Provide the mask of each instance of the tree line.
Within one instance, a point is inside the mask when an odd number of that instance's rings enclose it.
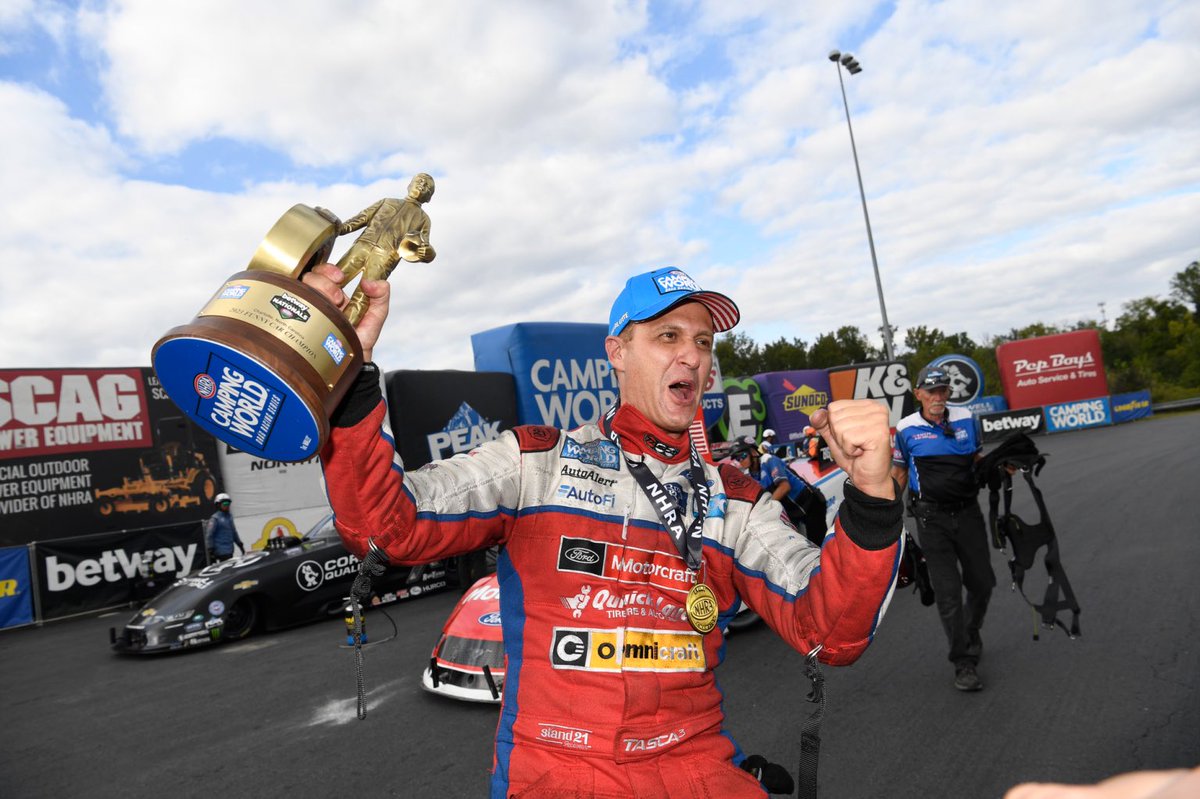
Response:
[[[970,356],[983,370],[987,394],[1000,394],[1001,387],[995,350],[998,345],[1015,340],[1086,329],[1098,330],[1111,394],[1150,389],[1156,402],[1200,396],[1200,262],[1194,261],[1171,278],[1168,298],[1146,297],[1123,304],[1121,314],[1109,326],[1088,318],[1066,327],[1036,323],[976,341],[964,332],[949,333],[925,325],[908,328],[895,357],[904,362],[912,376],[934,358],[950,353]],[[744,333],[728,333],[718,339],[715,349],[722,373],[727,376],[747,376],[766,372],[825,368],[884,359],[884,353],[872,345],[856,326],[845,326],[819,336],[810,345],[798,338],[778,340],[760,345]]]

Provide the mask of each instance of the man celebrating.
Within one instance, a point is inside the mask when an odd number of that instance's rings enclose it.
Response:
[[[954,687],[965,692],[980,691],[983,685],[976,670],[982,649],[980,631],[996,579],[992,568],[983,518],[976,499],[979,490],[973,467],[981,452],[973,415],[965,408],[948,406],[951,376],[939,367],[927,366],[919,372],[914,392],[921,410],[900,420],[896,429],[893,476],[902,481],[907,474],[912,510],[917,522],[918,542],[925,556],[941,620],[950,645],[949,658],[956,668]]]
[[[816,548],[781,518],[781,507],[738,470],[705,464],[688,436],[711,368],[714,335],[736,325],[740,311],[725,295],[703,290],[679,269],[667,268],[631,277],[612,306],[605,349],[619,380],[620,401],[597,422],[569,431],[539,426],[519,427],[473,451],[406,473],[390,437],[376,369],[367,366],[334,417],[331,437],[321,454],[330,498],[344,543],[361,557],[414,564],[499,544],[498,576],[507,670],[490,787],[492,797],[645,796],[763,796],[757,780],[736,765],[744,757],[723,728],[722,696],[713,677],[723,653],[723,629],[743,599],[797,650],[832,664],[849,664],[865,650],[891,597],[903,511],[891,473],[887,410],[874,401],[834,403],[815,418],[850,477],[845,502],[823,549]],[[357,329],[368,360],[387,314],[388,285],[363,280],[371,304]],[[322,265],[304,279],[340,306],[346,302],[336,269]]]

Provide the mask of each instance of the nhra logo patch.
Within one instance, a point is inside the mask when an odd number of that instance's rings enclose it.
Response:
[[[619,470],[620,460],[620,454],[616,446],[610,441],[602,439],[584,443],[577,442],[571,436],[565,435],[561,453],[562,457],[577,460],[582,463],[610,470]]]

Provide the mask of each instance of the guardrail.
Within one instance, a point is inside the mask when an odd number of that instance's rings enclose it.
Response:
[[[1179,410],[1184,410],[1200,408],[1200,397],[1153,404],[1151,407],[1153,413],[1167,412]]]

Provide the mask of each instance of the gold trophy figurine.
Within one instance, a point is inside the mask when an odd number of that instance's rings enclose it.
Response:
[[[422,172],[411,179],[406,199],[382,199],[344,223],[328,210],[296,204],[267,233],[245,270],[232,275],[190,323],[172,329],[155,344],[151,361],[165,391],[188,417],[228,445],[272,461],[300,461],[314,456],[329,434],[328,418],[357,376],[364,355],[354,329],[369,301],[359,288],[343,313],[300,279],[307,270],[328,260],[336,237],[363,228],[363,232],[337,264],[349,280],[359,273],[370,279],[387,279],[399,260],[431,262],[437,253],[429,242],[430,219],[421,206],[430,200],[435,189],[432,177]]]

